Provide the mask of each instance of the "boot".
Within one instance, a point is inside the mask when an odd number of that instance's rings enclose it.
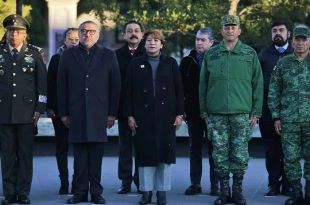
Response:
[[[139,205],[145,205],[151,203],[152,195],[152,191],[142,191],[142,195],[139,201]]]
[[[242,193],[242,189],[243,175],[240,175],[234,174],[233,177],[232,195],[232,199],[235,204],[238,205],[245,205],[247,204],[246,200],[243,195]]]
[[[229,176],[222,178],[220,178],[220,194],[218,198],[214,201],[214,205],[223,205],[229,202],[231,198],[230,192],[229,181]]]
[[[157,191],[156,195],[157,197],[157,204],[160,205],[166,205],[167,201],[166,196],[166,192],[164,191]]]
[[[60,177],[61,185],[59,191],[59,195],[65,195],[69,194],[69,184],[68,177],[64,176],[58,176]]]
[[[303,199],[302,186],[300,183],[300,180],[290,181],[291,189],[290,193],[289,191],[290,196],[289,196],[290,198],[285,201],[285,205],[297,205],[302,204]]]
[[[310,180],[306,180],[305,191],[305,197],[304,204],[306,205],[310,205]]]

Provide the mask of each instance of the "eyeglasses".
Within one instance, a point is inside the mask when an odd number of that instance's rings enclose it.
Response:
[[[82,29],[79,31],[84,35],[86,35],[88,32],[90,35],[94,35],[96,32],[96,30],[92,30]]]

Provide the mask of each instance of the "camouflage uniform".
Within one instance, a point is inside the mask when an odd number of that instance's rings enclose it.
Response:
[[[291,54],[278,61],[270,83],[268,99],[268,104],[272,114],[272,118],[281,120],[282,129],[281,132],[281,137],[284,156],[284,170],[288,179],[292,184],[293,192],[294,197],[300,197],[301,187],[300,181],[302,176],[302,171],[300,163],[301,158],[303,157],[305,161],[304,166],[304,177],[307,181],[306,190],[306,194],[310,195],[310,132],[310,53],[300,62],[295,54]]]
[[[208,51],[207,55],[205,55],[201,70],[199,92],[201,117],[208,120],[208,137],[212,142],[214,148],[212,155],[214,159],[215,169],[220,179],[221,189],[221,194],[219,198],[215,200],[215,204],[225,204],[230,196],[229,179],[229,174],[233,172],[233,196],[236,204],[247,204],[242,195],[242,186],[243,176],[247,167],[249,158],[248,147],[251,132],[250,121],[250,117],[259,117],[261,114],[263,98],[263,78],[259,61],[256,52],[249,46],[238,40],[235,46],[232,50],[228,50],[223,41]],[[240,25],[239,18],[235,16],[225,16],[222,21],[222,26],[231,25]]]

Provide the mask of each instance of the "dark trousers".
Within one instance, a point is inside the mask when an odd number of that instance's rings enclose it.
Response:
[[[55,132],[56,148],[56,159],[59,172],[59,176],[62,182],[63,181],[68,181],[68,146],[69,148],[68,141],[68,129],[62,122],[60,118],[54,118],[52,120]]]
[[[199,120],[195,121],[187,122],[188,126],[190,145],[190,174],[191,184],[200,184],[201,180],[202,172],[202,150],[204,142],[204,140],[206,140],[209,159],[210,173],[210,180],[211,186],[216,185],[218,182],[218,177],[214,169],[214,163],[212,155],[213,147],[211,142],[207,137],[207,131],[204,120]]]
[[[87,143],[73,143],[74,155],[74,163],[75,183],[76,187],[75,194],[82,195],[87,195],[89,190],[91,195],[101,195],[103,191],[103,187],[100,183],[101,179],[101,174],[102,160],[104,149],[104,143],[100,142],[89,142]]]
[[[282,184],[282,189],[284,188],[288,188],[288,182],[285,175],[284,170],[283,154],[281,140],[281,136],[277,135],[274,128],[274,123],[271,121],[266,121],[260,120],[259,123],[260,130],[262,137],[262,139],[265,145],[265,161],[266,167],[268,174],[268,186],[276,187],[280,187]]]
[[[132,133],[128,125],[128,123],[127,119],[125,120],[118,120],[119,134],[119,153],[118,172],[118,176],[121,181],[122,179],[122,184],[126,186],[126,185],[130,185],[132,181],[133,180],[137,187],[139,186],[139,182],[138,167],[135,160],[135,165],[134,176],[132,176],[133,164],[134,149],[134,145]]]
[[[29,124],[0,124],[0,134],[2,155],[1,164],[2,174],[3,188],[3,192],[4,196],[17,195],[24,195],[28,196],[30,192],[32,180],[33,170],[33,151],[34,131],[34,127],[33,122]]]

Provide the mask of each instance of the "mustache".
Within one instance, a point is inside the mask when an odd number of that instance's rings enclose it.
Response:
[[[130,38],[130,39],[134,39],[134,38],[138,39],[138,37],[134,35],[133,34]]]
[[[279,39],[283,40],[283,37],[280,35],[276,35],[275,34],[274,39]]]

